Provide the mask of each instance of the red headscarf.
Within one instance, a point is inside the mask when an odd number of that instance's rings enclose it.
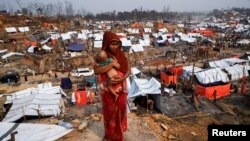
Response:
[[[126,57],[125,56],[124,52],[120,49],[119,49],[114,53],[113,53],[108,50],[108,46],[113,42],[111,41],[117,41],[121,43],[121,42],[118,36],[112,32],[105,32],[103,36],[102,50],[104,50],[110,58],[115,57],[120,65],[121,65],[121,67],[119,71],[124,72],[122,73],[126,73],[128,69],[128,62]],[[121,49],[121,46],[120,47]]]

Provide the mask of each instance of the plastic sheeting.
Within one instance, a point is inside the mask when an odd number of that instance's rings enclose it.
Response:
[[[143,46],[140,44],[135,44],[137,45],[132,45],[130,49],[130,52],[128,53],[132,53],[132,51],[135,52],[143,52],[144,50]]]
[[[86,47],[82,44],[71,44],[68,46],[68,50],[73,51],[81,51],[85,49]]]
[[[0,128],[1,126],[0,135],[0,140],[5,141],[11,140],[10,139],[10,134],[16,131],[18,132],[15,136],[15,140],[18,141],[49,141],[56,140],[67,134],[73,130],[71,129],[67,129],[64,127],[59,126],[55,125],[38,124],[22,123],[18,125],[17,123],[10,123],[0,122]],[[9,134],[7,133],[9,130],[10,132]]]
[[[189,80],[191,75],[192,75],[193,71],[195,73],[202,71],[203,69],[197,67],[189,66],[185,66],[187,67],[183,67],[183,72],[182,76],[186,79]]]
[[[234,66],[226,68],[225,69],[231,77],[231,79],[232,81],[241,79],[243,76],[249,76],[248,72],[249,68],[249,65],[248,67],[246,66],[238,65],[234,65]]]
[[[160,88],[161,86],[160,87],[160,82],[158,82],[155,78],[151,78],[150,80],[145,79],[135,78],[132,83],[129,90],[128,97],[129,98],[133,98],[137,96],[145,96],[147,94],[161,94]],[[165,88],[164,91],[168,93],[169,93],[169,89],[167,88]],[[174,94],[177,92],[173,91],[173,95]]]
[[[169,84],[172,82],[176,84],[177,82],[177,75],[167,75],[165,72],[161,71],[160,74],[160,78],[164,83]]]
[[[7,114],[3,120],[3,122],[12,122],[17,120],[24,116],[59,116],[61,113],[61,108],[63,105],[62,101],[61,100],[61,95],[59,94],[55,94],[45,93],[43,94],[37,94],[31,95],[21,98],[17,100],[14,100],[12,105],[10,109]]]
[[[196,76],[199,82],[203,84],[207,84],[217,82],[228,82],[229,80],[229,79],[226,73],[222,72],[219,68],[213,68],[215,69],[211,69],[200,72],[195,73]]]
[[[24,54],[16,52],[12,52],[8,53],[2,56],[2,59],[6,59],[11,56],[16,55],[23,56]]]
[[[214,100],[213,94],[215,90],[217,91],[216,96],[217,99],[222,97],[225,96],[229,95],[230,91],[230,84],[228,83],[229,84],[221,85],[206,87],[204,87],[200,85],[197,85],[196,90],[197,94],[200,95],[207,97],[207,98],[212,100],[213,98]]]
[[[20,27],[17,29],[21,32],[28,32],[29,31],[29,27]]]

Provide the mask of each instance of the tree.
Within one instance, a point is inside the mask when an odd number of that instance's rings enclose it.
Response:
[[[65,10],[67,17],[70,17],[74,15],[74,12],[73,7],[71,2],[65,1]]]
[[[22,14],[27,15],[29,12],[27,8],[22,8]]]
[[[63,14],[63,4],[61,2],[57,2],[57,5],[56,3],[55,7],[57,11],[56,10],[57,16],[62,16]]]

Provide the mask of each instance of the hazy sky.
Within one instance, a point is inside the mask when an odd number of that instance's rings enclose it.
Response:
[[[115,10],[118,11],[129,11],[135,9],[135,8],[140,9],[141,6],[143,10],[153,10],[162,11],[164,6],[169,7],[170,11],[181,11],[179,12],[188,11],[210,11],[214,9],[225,9],[233,7],[241,7],[250,8],[250,0],[66,0],[72,3],[75,9],[84,9],[95,14],[97,13],[111,11]],[[30,2],[56,3],[57,1],[61,1],[63,4],[65,0],[19,0],[22,5],[26,5],[29,1]],[[0,4],[2,3],[6,3],[6,5],[13,5],[13,7],[17,7],[16,0],[0,0]]]

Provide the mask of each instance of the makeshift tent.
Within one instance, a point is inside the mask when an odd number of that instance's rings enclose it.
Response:
[[[50,41],[51,39],[51,37],[48,38],[40,42],[41,46],[42,45]]]
[[[16,55],[23,56],[24,54],[16,52],[10,52],[6,54],[1,57],[3,59],[7,59],[9,57]]]
[[[61,108],[63,107],[63,103],[61,97],[61,95],[59,94],[44,93],[42,94],[33,94],[23,98],[16,100],[14,100],[10,110],[9,110],[7,114],[3,120],[3,122],[12,122],[17,120],[24,116],[59,116],[61,113]]]
[[[162,101],[160,87],[160,82],[158,82],[155,78],[151,78],[150,80],[138,78],[135,78],[132,83],[128,92],[128,98],[134,98],[138,96],[143,96],[150,95],[151,98],[155,101],[155,105],[156,109],[157,109],[162,112]],[[165,88],[165,92],[169,92],[169,89]],[[174,93],[176,93],[175,90]]]
[[[193,72],[196,73],[201,71],[204,70],[200,68],[193,66],[195,67],[191,66],[185,66],[187,67],[183,67],[183,74],[182,75],[185,79],[190,80],[190,76],[191,77]]]
[[[163,33],[167,33],[169,31],[165,28],[161,28],[157,30],[159,30],[159,32]]]
[[[139,39],[139,43],[143,46],[150,46],[150,39],[143,39],[145,40]]]
[[[99,33],[97,33],[93,35],[94,39],[97,41],[102,41],[103,39],[103,34]]]
[[[51,52],[51,51],[53,48],[46,45],[45,45],[41,48],[47,51]]]
[[[38,42],[36,41],[32,41],[31,44],[31,46],[37,46],[38,44]]]
[[[94,48],[100,48],[98,49],[102,48],[102,41],[94,41]]]
[[[226,61],[222,59],[222,60],[213,61],[209,62],[209,66],[212,68],[226,68],[230,66]]]
[[[172,82],[176,84],[177,82],[177,75],[175,74],[167,74],[166,72],[162,71],[160,71],[160,77],[161,81],[162,81],[167,84],[168,84],[168,85]]]
[[[247,76],[245,77],[249,76],[248,71],[249,69],[250,71],[250,67],[249,66],[235,65],[234,66],[225,68],[225,69],[230,77],[231,79],[229,80],[235,81],[233,80],[238,80],[242,78],[244,77],[242,76]]]
[[[195,73],[196,78],[198,79],[199,83],[204,84],[208,84],[220,82],[224,82],[225,83],[229,81],[229,79],[226,73],[221,70],[222,69],[217,68],[213,68],[213,69],[206,70],[199,72]]]
[[[6,32],[10,33],[14,33],[17,32],[16,28],[14,27],[8,27],[10,28],[5,28]]]
[[[3,54],[7,53],[8,50],[6,49],[2,50],[0,50],[0,54]]]
[[[151,28],[144,28],[144,32],[147,33],[151,33],[152,32]]]
[[[0,128],[1,126],[0,135],[0,140],[3,141],[7,141],[11,140],[11,133],[17,131],[17,133],[15,136],[15,140],[18,141],[30,140],[31,141],[49,141],[56,140],[67,134],[73,130],[74,129],[68,129],[64,127],[55,125],[44,124],[40,124],[22,123],[12,123],[0,122]]]
[[[246,60],[245,60],[237,58],[226,58],[228,59],[223,59],[231,66],[236,64],[240,64],[245,63],[248,61]]]
[[[179,76],[182,75],[183,71],[183,67],[181,66],[174,66],[176,67],[172,67],[168,68],[168,72],[169,70],[170,72]]]
[[[21,32],[28,32],[29,31],[29,27],[20,27],[17,29]]]
[[[216,98],[218,98],[229,95],[230,91],[230,85],[229,83],[225,83],[227,84],[212,86],[207,86],[209,87],[202,86],[198,84],[196,87],[196,91],[198,95],[201,95],[206,97],[207,98],[212,100],[213,98],[213,94],[215,90],[217,91],[216,96]]]
[[[66,40],[72,39],[71,38],[70,34],[65,33],[67,34],[63,33],[61,35],[63,41]]]
[[[36,94],[50,93],[51,94],[61,94],[65,96],[66,98],[67,96],[64,92],[60,87],[61,86],[53,86],[53,88],[51,83],[44,83],[42,84],[38,84],[38,87],[36,88],[30,88],[20,91],[13,93],[8,94],[5,104],[9,104],[16,100],[18,100],[31,95]]]
[[[78,37],[76,38],[86,40],[87,38],[86,34],[84,34],[78,33]]]
[[[124,47],[131,47],[132,45],[131,40],[129,40],[126,38],[122,38],[120,39],[122,43],[123,48]]]
[[[250,43],[250,40],[246,39],[243,39],[237,42],[239,44],[246,45]]]
[[[32,46],[28,48],[27,51],[29,53],[35,53],[36,50],[37,52],[38,48],[36,46]]]
[[[67,50],[70,51],[82,51],[86,48],[85,45],[81,44],[71,44],[69,45]]]
[[[130,28],[125,30],[127,31],[131,34],[139,34],[139,29],[135,28]]]
[[[132,45],[130,49],[129,53],[136,52],[143,52],[144,50],[143,46],[140,44],[135,44],[137,45]]]

